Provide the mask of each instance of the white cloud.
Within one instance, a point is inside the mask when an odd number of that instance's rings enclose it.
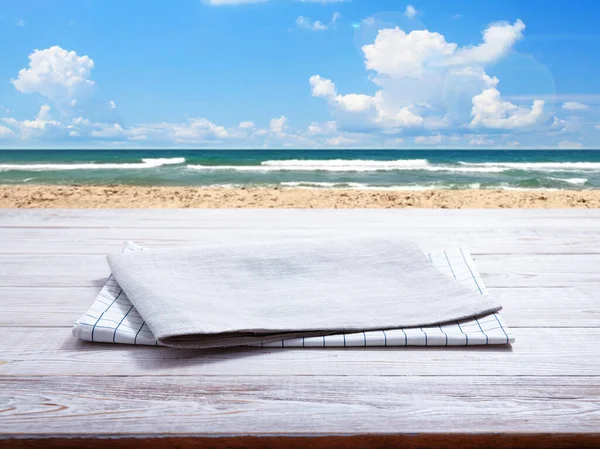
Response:
[[[21,18],[18,18],[16,21],[16,25],[20,27],[24,27],[25,25],[25,20]]]
[[[330,27],[335,28],[337,21],[342,17],[340,12],[334,12],[331,18],[329,25],[324,24],[320,21],[312,21],[309,17],[299,16],[296,20],[296,26],[301,29],[309,30],[314,31],[322,31],[326,30]]]
[[[51,118],[51,107],[48,105],[42,105],[35,119],[19,121],[13,118],[7,118],[3,119],[4,123],[8,125],[16,136],[17,133],[21,139],[25,140],[44,136],[49,134],[58,135],[62,135],[65,128],[63,124]]]
[[[278,118],[274,118],[270,120],[269,129],[272,133],[277,134],[284,134],[284,129],[286,128],[288,120],[285,116],[284,116],[283,115]]]
[[[352,94],[342,95],[338,94],[335,85],[331,80],[323,78],[318,75],[310,77],[309,82],[312,88],[312,95],[316,97],[324,97],[334,107],[340,110],[353,113],[365,112],[371,109],[375,110],[377,106],[376,98],[368,95],[360,94]]]
[[[376,71],[380,75],[395,77],[421,78],[426,71],[445,66],[451,67],[462,66],[473,68],[473,64],[484,64],[496,62],[505,55],[523,35],[525,24],[518,19],[513,25],[507,24],[498,24],[492,25],[483,32],[483,42],[479,45],[459,48],[457,44],[447,42],[444,36],[436,32],[431,32],[427,30],[415,30],[408,33],[397,27],[379,30],[374,43],[362,47],[365,57],[365,64],[368,69]]]
[[[48,121],[52,119],[50,114],[51,108],[49,105],[42,105],[38,113],[36,120],[44,121]]]
[[[556,129],[560,129],[558,130],[562,131],[566,129],[567,121],[559,118],[555,116],[552,123],[551,128]]]
[[[362,94],[348,94],[344,95],[336,95],[335,100],[340,108],[346,111],[351,112],[362,112],[366,111],[375,106],[375,102],[374,97]]]
[[[90,125],[90,121],[89,120],[82,117],[77,117],[72,120],[72,124],[75,125],[79,125],[88,126]]]
[[[562,109],[570,111],[582,110],[586,110],[590,108],[585,104],[578,102],[572,101],[570,102],[566,102],[562,105]]]
[[[397,138],[393,139],[389,139],[385,141],[385,146],[393,148],[404,145],[405,142],[403,138]]]
[[[469,140],[469,144],[475,146],[488,146],[493,144],[493,142],[492,141],[481,136],[475,136]]]
[[[412,19],[413,18],[417,15],[417,11],[414,6],[413,6],[409,4],[406,8],[404,14],[407,17]]]
[[[119,124],[114,124],[110,125],[101,125],[100,129],[96,129],[90,132],[90,136],[100,138],[112,138],[124,136],[126,133],[125,129]]]
[[[176,125],[168,127],[175,138],[176,141],[184,142],[185,141],[202,141],[214,139],[228,138],[228,132],[225,127],[216,125],[210,121],[204,118],[196,118],[194,119],[190,119],[188,123],[181,125]]]
[[[15,135],[14,131],[7,127],[2,125],[0,125],[0,139],[9,138],[14,137]]]
[[[254,122],[250,121],[243,121],[239,123],[239,128],[246,129],[250,129],[255,127],[255,126]]]
[[[457,44],[447,43],[443,35],[425,30],[417,30],[406,33],[397,27],[392,29],[383,29],[379,31],[373,44],[363,45],[362,50],[365,57],[365,65],[367,69],[376,71],[378,75],[383,75],[394,78],[406,77],[411,78],[421,78],[430,61],[440,60],[456,51]]]
[[[337,126],[335,121],[329,121],[323,123],[313,122],[308,126],[307,130],[309,135],[331,135],[337,131]]]
[[[334,84],[331,80],[325,79],[318,75],[314,75],[309,78],[309,82],[311,86],[312,90],[312,95],[316,97],[322,97],[327,99],[334,98],[337,92]]]
[[[500,23],[494,24],[487,28],[483,33],[483,41],[480,45],[467,47],[458,50],[445,61],[445,64],[458,65],[464,65],[476,63],[491,63],[497,61],[501,58],[515,45],[517,41],[523,38],[523,32],[525,29],[525,25],[521,20],[517,20],[513,25],[506,23]]]
[[[301,29],[304,29],[314,31],[320,31],[327,30],[328,27],[319,21],[311,21],[311,19],[301,16],[296,19],[296,26]]]
[[[508,101],[500,94],[498,78],[486,73],[487,65],[498,61],[508,53],[522,36],[525,25],[518,19],[514,24],[496,23],[487,28],[479,45],[461,47],[449,41],[441,34],[424,30],[406,32],[398,28],[379,29],[373,43],[362,46],[365,66],[370,72],[373,90],[366,93],[350,92],[340,93],[332,80],[317,74],[309,78],[312,95],[325,100],[333,116],[331,120],[294,128],[285,116],[276,117],[259,127],[248,120],[228,127],[216,124],[205,118],[191,118],[181,123],[162,123],[140,124],[130,127],[117,123],[97,123],[88,119],[82,109],[87,103],[83,98],[95,86],[90,74],[94,64],[93,59],[56,47],[34,51],[30,56],[29,67],[20,71],[13,83],[21,93],[38,93],[54,106],[44,105],[34,120],[3,119],[0,136],[27,139],[37,139],[41,142],[77,137],[72,142],[90,141],[105,144],[112,142],[122,145],[147,142],[158,145],[206,146],[301,147],[305,148],[360,145],[367,147],[396,146],[411,141],[418,145],[469,144],[476,146],[492,144],[487,136],[472,128],[513,129],[531,127],[542,122],[544,102],[535,97],[533,103],[525,105],[521,99]],[[335,12],[327,25],[305,19],[301,24],[308,29],[332,28],[341,15]],[[212,0],[210,4],[256,3],[251,1]],[[556,119],[553,128],[565,130],[567,120]],[[116,103],[106,97],[100,105],[116,108]],[[57,110],[62,122],[51,117]],[[69,114],[63,114],[61,107],[71,108]],[[511,136],[503,132],[503,140],[508,141]]]
[[[309,79],[313,96],[326,99],[339,124],[345,129],[373,126],[391,132],[399,132],[403,128],[443,129],[456,125],[465,128],[479,126],[483,127],[511,129],[537,125],[542,120],[544,102],[537,99],[529,109],[522,104],[514,104],[501,98],[497,78],[486,73],[485,66],[503,58],[523,36],[525,25],[520,19],[512,23],[497,23],[490,25],[482,34],[482,42],[478,45],[459,47],[456,43],[448,42],[442,34],[425,30],[415,30],[408,33],[398,27],[379,29],[373,43],[362,46],[366,68],[374,73],[370,78],[379,89],[372,95],[357,93],[339,94],[332,80],[316,75]]]
[[[496,88],[489,88],[473,98],[472,118],[471,126],[482,126],[490,128],[505,129],[513,129],[535,125],[539,121],[543,114],[544,100],[535,100],[531,109],[521,107],[517,106],[510,102],[502,101],[500,93]]]
[[[359,139],[355,139],[346,137],[339,135],[341,136],[338,136],[326,139],[327,144],[333,146],[349,146],[358,144],[360,141]]]
[[[36,93],[59,104],[65,102],[69,104],[78,97],[86,94],[92,89],[95,83],[91,78],[91,71],[94,66],[93,60],[86,55],[80,57],[73,51],[68,51],[58,46],[54,46],[43,50],[36,50],[29,55],[29,67],[20,70],[16,79],[11,79],[12,83],[19,92],[26,93]]]
[[[412,111],[410,107],[405,107],[393,110],[387,109],[381,95],[372,96],[361,94],[348,94],[344,95],[338,94],[335,85],[331,80],[315,75],[309,79],[312,89],[312,95],[316,97],[322,97],[326,99],[332,107],[342,112],[355,113],[365,113],[369,114],[372,121],[383,126],[420,126],[423,122],[423,118]]]
[[[558,148],[565,149],[578,149],[582,148],[582,144],[578,142],[562,141],[558,144]]]
[[[235,130],[229,130],[204,118],[190,118],[186,122],[180,123],[173,123],[141,124],[131,128],[125,129],[121,128],[120,125],[112,125],[115,130],[115,137],[120,136],[119,131],[123,130],[122,135],[131,140],[138,136],[145,136],[158,142],[166,142],[180,144],[195,144],[212,143],[224,140],[230,139]]]
[[[83,117],[77,117],[67,122],[61,122],[54,120],[51,116],[51,108],[45,104],[40,110],[35,120],[27,120],[21,121],[11,118],[3,119],[3,122],[23,140],[33,140],[38,139],[43,142],[70,137],[80,137],[89,141],[105,142],[112,141],[144,141],[152,139],[155,144],[211,144],[225,142],[231,139],[247,139],[249,135],[249,130],[237,127],[228,129],[223,126],[219,126],[204,118],[192,118],[183,123],[168,123],[142,124],[131,127],[125,127],[117,123],[95,123]],[[242,122],[247,124],[252,122]]]
[[[442,143],[443,141],[443,136],[439,134],[438,135],[428,136],[417,136],[413,139],[415,144],[424,145],[438,145]]]

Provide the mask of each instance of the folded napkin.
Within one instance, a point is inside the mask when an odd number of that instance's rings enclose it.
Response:
[[[514,338],[499,312],[477,317],[430,326],[344,333],[337,333],[332,335],[285,339],[253,345],[258,346],[281,348],[329,347],[364,347],[441,346],[462,346],[508,344],[514,342]],[[82,340],[96,342],[141,345],[161,346],[152,332],[111,273],[92,305],[74,324],[72,332],[75,337]],[[479,296],[488,296],[489,294],[473,260],[466,248],[451,248],[421,255],[451,281],[459,283]],[[127,242],[123,248],[125,252],[150,250],[132,242]]]
[[[493,301],[443,274],[424,255],[414,244],[393,236],[372,237],[322,238],[262,243],[225,244],[192,248],[144,251],[129,251],[107,256],[114,278],[132,305],[143,319],[159,345],[202,348],[265,344],[311,338],[343,333],[363,332],[376,331],[385,334],[385,330],[438,326],[441,335],[445,324],[475,317],[494,316],[501,307]],[[503,331],[508,344],[509,338],[498,319],[499,326]]]

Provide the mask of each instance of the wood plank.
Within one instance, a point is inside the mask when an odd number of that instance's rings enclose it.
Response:
[[[373,230],[369,228],[345,229],[301,229],[297,230],[270,228],[266,226],[261,229],[181,229],[174,231],[169,229],[121,228],[107,228],[102,230],[86,228],[3,228],[0,234],[0,254],[104,254],[119,250],[125,241],[132,240],[146,246],[155,248],[191,244],[202,244],[231,241],[235,239],[246,241],[262,241],[275,238],[288,239],[299,239],[348,235],[373,235]],[[566,229],[557,227],[504,229],[500,228],[450,228],[441,223],[428,223],[418,227],[407,227],[399,223],[394,229],[386,231],[416,242],[426,251],[433,251],[451,247],[462,246],[469,249],[474,254],[600,254],[600,225],[595,229]]]
[[[493,288],[489,289],[493,298],[503,306],[502,315],[510,328],[521,327],[600,327],[600,312],[596,290],[574,287],[565,288]],[[0,316],[0,326],[16,326],[71,327],[74,321],[80,317],[92,303],[98,292],[100,287],[0,287],[0,308],[3,312]]]
[[[595,229],[600,219],[600,209],[509,209],[503,210],[485,209],[458,210],[446,209],[260,209],[105,209],[100,210],[84,209],[0,209],[0,227],[49,227],[126,228],[211,229],[240,229],[269,227],[296,229],[369,227],[374,228],[393,228],[401,222],[407,227],[420,226],[427,222],[440,223],[450,227],[539,228],[556,226]]]
[[[70,328],[73,324],[91,305],[99,292],[100,287],[57,287],[30,287],[0,287],[0,326],[32,327],[30,326],[61,327]]]
[[[45,435],[83,436],[87,435],[122,436],[153,434],[188,434],[210,436],[282,434],[355,434],[376,433],[399,434],[419,433],[562,432],[597,433],[600,420],[600,377],[468,377],[360,376],[351,375],[326,377],[234,376],[197,378],[193,377],[46,377],[0,378],[3,408],[0,418],[0,434],[26,436]]]
[[[360,211],[228,210],[56,210],[46,211],[0,210],[0,327],[0,405],[0,447],[16,440],[2,440],[7,436],[130,436],[183,434],[194,437],[254,435],[316,436],[373,434],[367,445],[380,433],[413,439],[390,442],[419,448],[433,433],[443,436],[442,444],[459,441],[479,447],[507,447],[507,440],[521,446],[525,434],[537,436],[532,444],[598,445],[600,412],[600,361],[596,342],[600,340],[600,313],[594,293],[600,285],[600,210],[471,211],[441,210]],[[205,351],[101,344],[79,342],[70,335],[69,325],[91,302],[108,271],[103,254],[119,250],[124,239],[138,240],[147,245],[164,246],[191,241],[202,242],[238,238],[264,239],[273,236],[355,233],[401,232],[425,245],[446,245],[449,240],[470,248],[491,292],[505,306],[504,317],[513,328],[517,342],[511,347],[431,348],[307,349],[301,350],[244,348]],[[362,447],[359,441],[315,440],[327,447]],[[289,449],[299,442],[292,437],[275,443]],[[175,444],[198,444],[197,438],[185,438]],[[61,327],[32,327],[52,322]],[[242,441],[234,439],[231,447],[241,448]],[[55,440],[75,445],[76,440]],[[23,440],[28,448],[35,440]]]
[[[332,349],[234,348],[223,350],[190,350],[155,347],[140,347],[82,342],[71,336],[69,330],[64,328],[5,328],[0,328],[0,339],[3,343],[0,364],[0,376],[36,376],[40,375],[167,376],[185,375],[196,376],[258,375],[307,376],[385,375],[398,376],[414,375],[444,377],[453,376],[599,376],[600,362],[597,343],[600,339],[600,328],[570,328],[561,330],[553,328],[513,328],[516,342],[513,346],[445,348],[350,348]]]
[[[569,254],[555,255],[551,254],[521,255],[482,255],[473,256],[486,286],[492,287],[570,287],[597,286],[600,281],[600,254]],[[97,287],[102,285],[110,270],[103,254],[80,254],[76,255],[64,254],[0,254],[0,286],[9,287],[23,286],[56,287]]]

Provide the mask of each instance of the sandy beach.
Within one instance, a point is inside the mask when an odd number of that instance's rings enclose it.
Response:
[[[571,191],[567,190],[550,191],[546,190],[511,191],[503,190],[443,190],[409,191],[328,189],[268,188],[162,187],[150,187],[117,185],[113,186],[81,186],[30,185],[24,186],[0,185],[0,208],[457,208],[600,208],[600,190]]]

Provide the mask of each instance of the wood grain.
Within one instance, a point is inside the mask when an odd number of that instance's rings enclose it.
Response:
[[[492,346],[446,348],[442,347],[414,348],[306,348],[294,349],[272,348],[233,348],[222,350],[194,350],[105,344],[77,341],[66,328],[0,328],[0,341],[4,342],[0,360],[0,376],[33,376],[37,375],[174,376],[179,375],[202,376],[252,375],[309,376],[381,375],[390,376],[420,375],[425,376],[505,376],[512,375],[563,376],[598,375],[600,371],[600,358],[598,354],[599,328],[568,328],[561,331],[553,328],[522,328],[512,329],[517,342],[512,346]]]
[[[355,434],[378,433],[408,434],[426,432],[488,433],[495,432],[560,432],[595,433],[600,421],[600,377],[479,377],[360,376],[351,375],[334,377],[296,376],[292,378],[279,376],[169,377],[23,377],[19,379],[0,379],[4,410],[0,414],[0,427],[5,434],[36,435],[41,427],[48,433],[67,435],[97,435],[190,434],[210,436],[223,436],[235,434],[281,434],[283,429],[285,434]]]
[[[307,229],[340,228],[349,229],[363,228],[376,229],[395,229],[400,222],[405,227],[418,227],[435,223],[437,227],[452,227],[464,229],[481,228],[527,228],[540,229],[548,227],[579,228],[596,229],[600,218],[600,209],[544,209],[476,210],[408,209],[396,210],[374,209],[370,210],[358,209],[302,209],[195,209],[120,209],[85,210],[79,209],[53,209],[49,210],[35,209],[0,209],[0,227],[37,228],[70,228],[79,227],[94,228],[199,229],[246,229],[250,228]]]
[[[138,447],[142,443],[165,447],[267,447],[291,449],[308,445],[318,448],[393,447],[422,448],[600,447],[600,361],[597,343],[600,339],[600,309],[596,292],[600,286],[600,210],[226,210],[0,210],[0,447],[106,447],[107,441],[93,438],[111,436],[110,447]],[[503,315],[517,338],[513,347],[321,349],[271,349],[249,348],[204,351],[87,343],[75,340],[70,334],[71,324],[90,304],[109,271],[103,255],[120,250],[125,239],[156,247],[246,239],[259,240],[277,235],[284,239],[375,232],[402,233],[428,251],[461,245],[470,249],[490,291],[505,308]]]
[[[160,247],[230,241],[234,239],[258,241],[276,238],[284,239],[366,234],[372,235],[371,228],[350,229],[340,228],[318,229],[281,229],[266,226],[262,228],[234,229],[179,229],[175,231],[164,228],[153,229],[139,228],[105,228],[101,230],[90,228],[2,228],[0,235],[0,254],[103,254],[120,250],[125,241],[131,240],[150,247]],[[528,228],[489,228],[484,226],[467,230],[460,227],[450,227],[443,223],[428,223],[422,227],[407,226],[400,222],[392,229],[378,231],[397,234],[414,241],[426,251],[433,251],[452,246],[463,246],[474,254],[600,254],[600,234],[594,229],[544,227],[540,229]]]

